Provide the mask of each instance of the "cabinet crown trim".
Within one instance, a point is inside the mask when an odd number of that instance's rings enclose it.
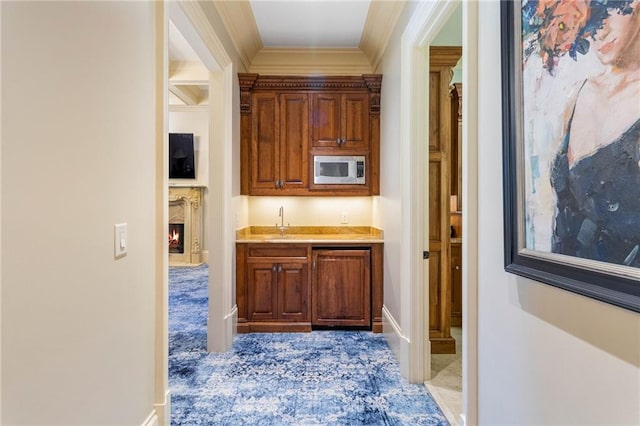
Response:
[[[239,77],[241,90],[270,90],[274,89],[283,90],[303,90],[342,89],[356,89],[365,90],[373,92],[379,92],[381,87],[382,75],[378,74],[367,74],[360,76],[278,76],[274,75],[264,76],[257,74],[239,73]]]

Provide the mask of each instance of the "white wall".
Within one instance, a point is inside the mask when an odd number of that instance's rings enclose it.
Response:
[[[403,188],[403,173],[410,159],[402,154],[410,142],[402,140],[401,133],[400,104],[401,86],[400,82],[401,44],[401,36],[417,4],[412,2],[406,5],[393,33],[389,41],[378,72],[383,74],[381,93],[381,133],[380,196],[376,203],[375,217],[385,232],[384,263],[384,305],[398,323],[404,334],[411,325],[402,321],[403,314],[401,310],[402,262],[407,260],[401,257],[403,241],[403,219],[406,217],[408,206],[402,204]],[[401,368],[406,372],[408,365],[401,359]]]
[[[547,425],[570,424],[640,424],[640,315],[504,272],[503,259],[501,136],[500,23],[498,2],[479,2],[479,9],[479,109],[479,177],[479,242],[478,253],[479,275],[478,288],[479,424],[526,424]]]
[[[2,2],[2,190],[2,247],[2,424],[141,424],[154,408],[154,335],[156,228],[156,119],[155,4],[151,2]],[[128,222],[128,256],[114,261],[114,223]]]
[[[249,208],[248,221],[251,226],[272,226],[280,220],[278,214],[280,206],[284,207],[285,217],[285,224],[289,223],[292,226],[372,226],[372,197],[248,197]],[[348,216],[348,224],[341,224],[341,216],[344,211]]]

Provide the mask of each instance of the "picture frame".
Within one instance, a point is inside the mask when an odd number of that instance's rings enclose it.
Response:
[[[537,38],[526,37],[522,21],[527,17],[523,6],[527,1],[501,0],[501,43],[503,162],[504,222],[504,265],[507,272],[531,279],[636,312],[640,312],[640,268],[630,265],[556,252],[559,230],[559,203],[554,207],[547,201],[553,199],[553,178],[548,177],[556,171],[550,164],[557,150],[550,141],[542,140],[540,134],[551,134],[552,126],[546,126],[547,133],[536,131],[536,118],[530,105],[536,103],[530,100],[538,97],[537,110],[545,110],[544,97],[556,92],[534,93],[532,87],[560,87],[560,82],[552,80],[571,74],[564,70],[558,70],[553,76],[549,67],[574,66],[584,68],[589,55],[594,56],[595,52],[569,51],[565,57],[535,63],[545,55],[527,54],[533,49],[526,43]],[[565,93],[557,89],[558,96],[554,99],[573,99],[566,93],[570,93],[568,82]],[[528,84],[533,72],[536,76],[535,84]],[[546,116],[555,120],[556,114],[545,112]],[[593,31],[588,41],[593,45]],[[576,112],[576,99],[571,114]],[[567,127],[572,125],[572,114]],[[634,255],[632,250],[625,260]],[[560,191],[554,196],[560,200]],[[580,45],[574,42],[571,49]],[[556,128],[563,129],[559,123]]]

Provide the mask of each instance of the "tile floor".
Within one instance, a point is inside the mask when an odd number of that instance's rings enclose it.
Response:
[[[436,401],[452,426],[458,426],[461,422],[460,416],[462,412],[462,328],[458,327],[451,327],[451,334],[454,338],[456,342],[456,354],[436,354],[432,355],[432,376],[431,380],[425,382],[425,385]]]

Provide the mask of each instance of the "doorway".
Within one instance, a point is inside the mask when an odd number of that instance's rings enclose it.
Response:
[[[170,201],[168,187],[190,186],[197,188],[202,197],[195,201],[185,194],[191,209],[201,209],[202,233],[197,236],[203,239],[194,246],[194,239],[184,250],[190,253],[199,252],[195,263],[206,262],[209,268],[208,295],[207,351],[226,351],[231,345],[234,333],[235,309],[232,289],[233,277],[233,230],[232,170],[233,158],[237,156],[233,149],[239,145],[234,139],[232,110],[238,107],[239,100],[233,98],[234,76],[233,65],[199,2],[180,1],[165,3],[157,20],[162,20],[167,38],[158,42],[158,49],[162,49],[164,77],[163,100],[162,104],[164,121],[160,130],[165,135],[173,131],[180,133],[193,133],[198,150],[196,162],[196,182],[170,181],[168,175],[168,137],[157,154],[163,169],[158,170],[159,215],[158,236],[159,276],[156,303],[156,411],[161,424],[168,424],[171,418],[170,393],[168,382],[168,256],[167,231]],[[170,69],[168,36],[171,30],[170,26],[174,27],[189,48],[200,63],[196,69],[186,65],[179,69]],[[169,107],[168,96],[180,98],[187,105]],[[198,167],[202,172],[198,178]]]
[[[477,177],[477,151],[475,142],[477,119],[477,36],[478,6],[476,2],[461,2],[462,14],[462,45],[463,51],[462,72],[462,84],[465,89],[463,100],[462,135],[462,203],[465,212],[461,222],[464,235],[464,243],[461,248],[462,256],[462,301],[464,315],[462,322],[462,341],[464,349],[462,356],[462,413],[456,421],[473,424],[477,422],[477,293],[474,284],[477,280]],[[419,159],[425,158],[425,141],[429,134],[429,120],[423,120],[429,114],[427,106],[422,100],[429,97],[430,90],[427,70],[429,63],[429,47],[460,3],[452,0],[435,3],[421,3],[414,13],[404,34],[402,49],[407,58],[403,60],[403,83],[407,82],[405,93],[412,94],[402,103],[407,106],[410,143],[410,155],[423,189],[429,187],[429,177],[428,161]],[[422,376],[426,380],[431,379],[431,343],[429,339],[429,291],[423,291],[429,288],[430,263],[414,256],[411,267],[418,279],[411,280],[409,294],[422,295],[421,306],[411,305],[412,338],[415,346],[421,351],[411,351],[410,377]],[[427,191],[422,190],[412,194],[411,204],[412,218],[416,217],[410,224],[412,232],[419,232],[423,241],[412,241],[411,248],[421,251],[429,247],[429,200]]]

